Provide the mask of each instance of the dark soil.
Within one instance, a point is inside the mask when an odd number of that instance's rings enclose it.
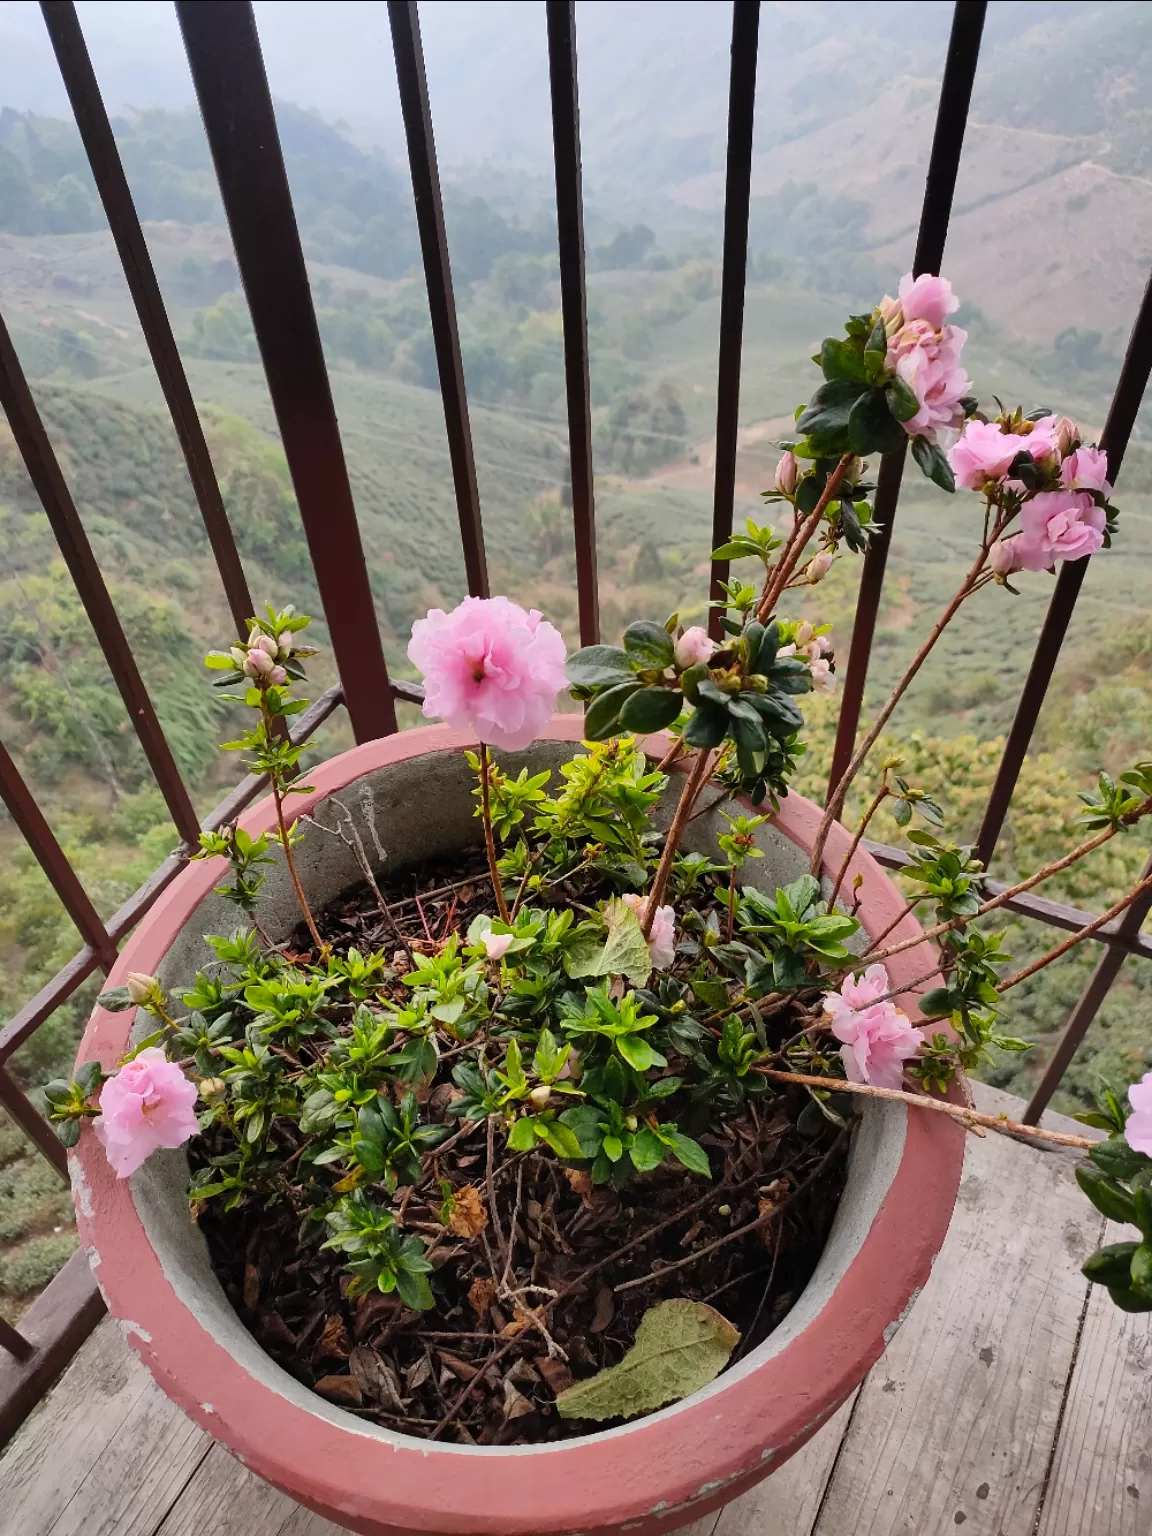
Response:
[[[617,1362],[630,1347],[643,1314],[658,1300],[680,1297],[709,1302],[739,1329],[742,1340],[730,1363],[758,1345],[788,1313],[818,1263],[843,1186],[848,1135],[820,1114],[803,1088],[763,1097],[719,1131],[700,1135],[714,1166],[712,1184],[672,1163],[638,1178],[618,1194],[561,1165],[549,1150],[512,1154],[482,1125],[468,1125],[426,1157],[422,1181],[398,1196],[405,1226],[428,1241],[438,1308],[422,1314],[379,1292],[348,1299],[340,1255],[300,1247],[301,1190],[288,1188],[288,1198],[222,1212],[210,1201],[198,1213],[217,1275],[238,1314],[265,1350],[297,1379],[333,1402],[397,1432],[470,1444],[506,1445],[558,1440],[605,1427],[560,1419],[552,1401],[569,1383]],[[428,950],[492,905],[483,853],[468,853],[396,876],[382,891],[411,947]],[[341,899],[318,920],[336,950],[398,948],[366,888]],[[461,1220],[472,1207],[484,1229],[468,1237],[447,1232],[440,1219],[443,1179],[453,1187]],[[795,1008],[770,1021],[774,1046],[804,1027]],[[432,1089],[424,1114],[442,1120],[453,1089],[446,1083]]]

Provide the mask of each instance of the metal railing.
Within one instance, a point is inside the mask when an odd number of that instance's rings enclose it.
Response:
[[[176,12],[341,680],[298,719],[292,739],[303,740],[342,705],[360,742],[396,731],[396,699],[420,700],[420,689],[389,677],[253,10],[248,0],[176,0]],[[109,971],[122,940],[189,860],[200,830],[224,826],[262,791],[262,781],[247,779],[200,823],[167,743],[1,315],[0,402],[180,838],[180,846],[106,924],[102,921],[11,758],[0,745],[0,794],[84,941],[74,957],[0,1031],[0,1104],[55,1167],[66,1172],[64,1149],[5,1065],[21,1044],[96,971]],[[72,0],[43,0],[41,9],[198,503],[231,612],[241,628],[253,610],[247,581],[108,117]],[[581,644],[596,642],[599,631],[575,11],[572,0],[546,0],[572,502]],[[468,588],[479,596],[489,591],[482,519],[418,14],[414,0],[389,0],[389,13]],[[728,540],[733,520],[759,15],[759,0],[734,0],[719,343],[713,547]],[[82,1254],[76,1254],[16,1327],[0,1322],[0,1445],[101,1316],[101,1302]],[[916,272],[937,272],[942,262],[985,17],[985,0],[957,0],[942,80],[914,262]],[[978,846],[986,865],[993,855],[1088,566],[1085,559],[1062,566],[980,831]],[[864,559],[833,757],[833,782],[848,762],[858,729],[905,458],[903,449],[882,460],[875,502],[876,534]],[[1104,952],[1069,1020],[1024,1118],[1037,1121],[1128,954],[1152,958],[1152,939],[1140,933],[1152,896],[1092,935]],[[1102,440],[1116,478],[1152,368],[1152,285],[1136,319]],[[1007,903],[1008,910],[1070,932],[1085,926],[1091,915],[1028,892]],[[907,858],[899,849],[867,844],[882,863],[897,869]],[[713,562],[710,591],[716,597],[728,566]]]

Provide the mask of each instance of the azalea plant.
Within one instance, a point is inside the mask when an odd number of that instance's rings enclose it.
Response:
[[[408,655],[425,680],[424,713],[469,733],[489,886],[464,921],[418,935],[405,928],[357,844],[384,942],[371,952],[337,945],[310,906],[293,858],[294,841],[318,827],[286,822],[299,754],[279,724],[301,707],[303,616],[271,612],[208,664],[257,718],[233,744],[272,785],[278,831],[255,839],[237,827],[203,837],[201,853],[229,869],[218,890],[238,908],[236,931],[208,938],[217,959],[175,1000],[151,976],[133,975],[102,1006],[145,1009],[156,1026],[113,1073],[91,1063],[47,1092],[62,1138],[73,1144],[90,1118],[118,1176],[128,1177],[154,1149],[199,1140],[190,1192],[196,1211],[291,1205],[304,1243],[341,1256],[348,1292],[394,1294],[413,1312],[447,1309],[446,1235],[488,1248],[481,1295],[538,1334],[552,1363],[564,1353],[550,1332],[566,1288],[514,1273],[494,1181],[525,1156],[557,1164],[576,1190],[636,1193],[687,1178],[686,1211],[710,1183],[740,1188],[739,1135],[756,1144],[774,1107],[790,1103],[812,1148],[808,1181],[762,1203],[736,1235],[764,1228],[841,1157],[851,1104],[869,1096],[904,1099],[964,1122],[1083,1147],[1080,1183],[1097,1208],[1141,1235],[1095,1253],[1084,1269],[1129,1310],[1152,1310],[1152,1073],[1130,1091],[1132,1113],[1110,1088],[1088,1119],[1105,1141],[1012,1125],[944,1095],[953,1080],[997,1051],[1026,1049],[1001,1026],[1003,994],[1122,912],[1150,883],[1145,878],[1085,928],[1015,973],[990,920],[1008,901],[1125,834],[1152,812],[1152,763],[1141,763],[1083,795],[1085,838],[1074,850],[992,897],[972,848],[948,839],[939,807],[888,759],[837,869],[826,869],[826,841],[891,714],[950,623],[976,592],[1013,583],[1107,547],[1116,528],[1106,454],[1070,420],[1046,411],[982,413],[960,362],[966,333],[948,321],[958,304],[944,278],[906,276],[898,291],[820,347],[821,385],[797,414],[767,497],[777,522],[745,525],[714,557],[756,565],[757,579],[733,576],[716,605],[719,637],[672,617],[631,622],[618,645],[594,644],[569,655],[555,627],[504,597],[472,599],[416,622]],[[837,681],[830,628],[789,614],[789,603],[873,537],[868,460],[908,443],[923,474],[968,501],[974,556],[963,581],[874,719],[828,798],[807,873],[775,890],[758,885],[759,831],[778,807],[804,749],[802,698]],[[908,831],[907,909],[924,923],[914,938],[865,931],[849,867],[861,839],[881,812]],[[585,745],[553,776],[507,760],[540,736],[565,688],[584,706]],[[260,924],[262,871],[277,841],[299,902],[302,942],[271,943]],[[474,1135],[487,1145],[485,1191],[444,1172],[448,1151]],[[685,831],[704,807],[719,811],[713,853],[686,852]],[[922,975],[897,986],[884,962],[908,950],[923,950]],[[355,841],[350,819],[322,830]],[[664,1277],[696,1262],[692,1255],[663,1265]],[[515,1180],[514,1234],[521,1207],[522,1168]]]

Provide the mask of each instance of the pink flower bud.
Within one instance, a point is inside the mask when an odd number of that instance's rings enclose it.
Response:
[[[277,652],[277,642],[266,634],[261,632],[250,637],[250,648],[261,650],[271,657],[275,656]]]
[[[826,549],[818,552],[809,563],[807,573],[808,581],[813,584],[818,583],[827,575],[834,561],[834,553],[830,550]]]
[[[813,639],[815,632],[814,627],[807,621],[802,621],[797,629],[794,638],[797,646],[801,647],[805,646]]]
[[[294,638],[292,631],[286,630],[281,632],[277,639],[278,649],[280,656],[285,658],[292,654]]]
[[[1015,539],[993,541],[989,553],[989,566],[997,578],[1001,580],[1019,568],[1017,561],[1017,552],[1013,547]]]
[[[269,682],[280,687],[287,682],[287,674],[286,669],[282,666],[276,664],[268,675]]]
[[[795,491],[799,471],[798,462],[794,454],[789,450],[783,453],[777,464],[775,474],[775,489],[780,495],[791,496]]]
[[[274,669],[274,664],[270,655],[262,648],[254,648],[248,651],[244,670],[250,677],[265,676]]]
[[[1053,436],[1060,454],[1062,458],[1066,457],[1080,446],[1082,439],[1082,430],[1078,424],[1066,417],[1057,417],[1052,425]]]
[[[691,626],[675,643],[675,662],[682,670],[708,661],[716,648],[714,643],[703,627]]]
[[[483,936],[482,941],[488,958],[492,960],[499,960],[504,956],[511,944],[514,936],[510,934],[498,934],[488,931]]]
[[[138,1005],[143,1005],[162,995],[159,982],[155,976],[147,973],[130,972],[125,979],[125,986],[132,1002]]]

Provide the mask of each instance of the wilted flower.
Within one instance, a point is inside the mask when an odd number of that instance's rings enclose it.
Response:
[[[564,642],[559,632],[536,611],[527,612],[504,596],[487,599],[468,597],[449,614],[437,608],[415,623],[407,655],[424,676],[426,691],[423,713],[427,718],[440,718],[456,728],[473,730],[482,742],[515,751],[527,747],[550,719],[557,694],[566,687]]]
[[[1095,553],[1102,547],[1106,520],[1104,509],[1096,506],[1088,492],[1055,491],[1039,493],[1023,504],[1020,515],[1022,531],[1011,541],[1019,568],[1032,571],[1047,569],[1057,560],[1077,559]]]
[[[671,904],[657,907],[648,941],[651,962],[656,969],[669,969],[675,961],[675,912]],[[634,893],[624,893],[621,899],[635,912],[638,919],[642,922],[647,906],[648,897]]]
[[[716,648],[714,641],[709,637],[706,630],[700,626],[692,626],[685,631],[675,643],[675,660],[678,667],[684,669],[708,661]]]
[[[797,484],[799,471],[798,461],[792,451],[786,450],[782,455],[777,464],[775,474],[775,489],[780,495],[791,496],[794,492]]]
[[[1125,1126],[1124,1135],[1128,1145],[1137,1151],[1152,1156],[1152,1071],[1144,1074],[1139,1082],[1131,1085],[1128,1090],[1128,1096],[1132,1109]]]
[[[153,1150],[179,1147],[200,1129],[194,1107],[198,1090],[175,1063],[169,1061],[160,1047],[149,1047],[141,1052],[103,1085],[99,1100],[101,1115],[93,1127],[118,1178],[126,1178],[140,1167]]]
[[[849,1081],[896,1089],[901,1086],[904,1061],[916,1055],[924,1036],[888,998],[880,1002],[891,986],[886,968],[879,963],[868,967],[860,978],[845,977],[840,992],[824,995],[824,1011],[831,1016],[831,1032],[843,1043],[840,1052]]]
[[[1017,455],[1029,447],[1030,438],[1002,431],[998,423],[971,419],[965,423],[962,435],[948,452],[947,458],[960,488],[981,491],[1002,480]]]
[[[1108,461],[1106,452],[1094,446],[1080,446],[1065,458],[1061,466],[1061,479],[1064,486],[1071,489],[1100,492],[1106,497],[1111,494],[1112,487],[1107,478]]]

